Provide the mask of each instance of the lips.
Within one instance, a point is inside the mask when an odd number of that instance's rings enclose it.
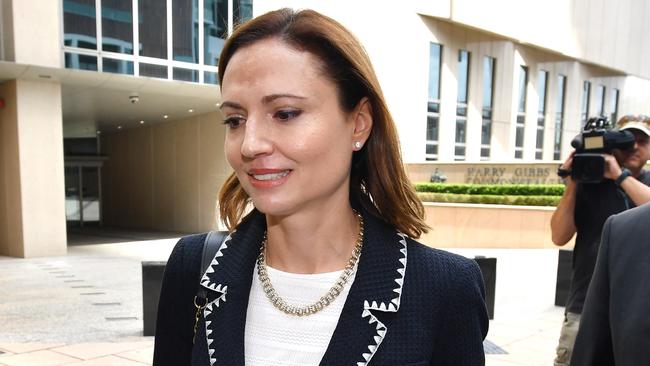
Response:
[[[264,181],[275,180],[279,179],[288,175],[290,171],[286,170],[281,172],[275,173],[255,174],[250,174],[252,177],[258,180]]]
[[[285,181],[287,177],[292,171],[291,169],[252,169],[247,172],[252,184],[260,186],[273,186],[281,184]]]

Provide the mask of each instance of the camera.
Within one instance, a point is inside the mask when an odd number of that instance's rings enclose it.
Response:
[[[635,141],[634,135],[630,132],[613,129],[610,123],[606,117],[599,116],[590,118],[586,122],[581,132],[572,140],[571,145],[575,148],[576,152],[573,158],[571,173],[572,178],[577,182],[588,183],[598,183],[602,181],[605,169],[605,159],[601,154],[611,154],[613,150],[620,150],[625,151],[633,148]]]
[[[131,104],[135,104],[139,102],[139,96],[136,94],[134,94],[129,96],[129,100]]]

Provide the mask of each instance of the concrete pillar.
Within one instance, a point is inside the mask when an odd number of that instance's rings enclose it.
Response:
[[[0,98],[4,98],[5,108],[0,110],[0,255],[27,257],[62,255],[66,253],[66,228],[61,93],[61,87],[59,83],[21,80],[13,80],[0,84]]]
[[[41,0],[2,0],[1,10],[2,43],[4,60],[18,63],[52,67],[62,67],[61,45],[63,44],[61,37],[62,33],[61,11],[63,1]]]

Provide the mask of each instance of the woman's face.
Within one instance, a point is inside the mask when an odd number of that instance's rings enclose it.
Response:
[[[351,161],[355,141],[365,142],[371,123],[367,107],[361,107],[347,113],[341,109],[335,84],[322,73],[319,59],[310,53],[293,49],[279,39],[272,38],[259,41],[237,50],[228,63],[223,80],[221,109],[227,128],[225,143],[225,153],[240,182],[258,210],[268,215],[284,216],[304,210],[325,210],[348,200]]]

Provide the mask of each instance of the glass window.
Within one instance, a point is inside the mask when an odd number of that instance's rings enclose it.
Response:
[[[223,45],[228,34],[228,0],[204,0],[204,64],[218,66],[218,58],[223,47]]]
[[[95,0],[63,0],[64,20],[64,46],[92,49],[97,49],[96,24],[96,15]]]
[[[516,136],[515,143],[516,141],[516,146],[519,147],[523,146],[524,140],[524,131],[523,120],[520,124],[518,120],[518,122],[516,128]],[[517,150],[521,151],[522,149],[521,148],[517,149]]]
[[[427,128],[426,139],[429,140],[436,140],[438,135],[439,116],[428,116],[427,121]]]
[[[133,17],[131,0],[102,0],[102,49],[105,51],[128,54],[133,54],[133,26],[132,21]]]
[[[204,83],[209,84],[213,84],[217,85],[218,83],[218,74],[215,72],[205,71],[204,74]]]
[[[546,108],[547,87],[548,71],[540,70],[538,76],[538,95],[539,99],[538,108],[538,114],[541,115],[545,114]]]
[[[563,75],[558,75],[557,83],[556,106],[555,130],[554,139],[554,152],[553,159],[558,161],[561,157],[561,147],[563,127],[564,115],[565,98],[566,82],[567,77]]]
[[[429,74],[429,82],[428,95],[430,100],[440,100],[440,80],[442,48],[441,44],[430,43],[430,51]]]
[[[547,97],[548,71],[540,70],[538,76],[538,105],[537,128],[535,158],[539,160],[543,158],[543,150],[545,126],[546,103]]]
[[[487,119],[484,118],[482,122],[481,131],[481,158],[490,158],[490,151],[491,147],[490,143],[491,137],[491,126],[492,122],[491,118]]]
[[[138,0],[139,17],[138,21],[139,31],[139,43],[138,47],[140,55],[144,56],[164,59],[168,59],[167,40],[167,14],[166,1],[156,0]]]
[[[526,89],[528,81],[528,70],[526,66],[520,66],[520,71],[518,93],[518,110],[516,122],[515,151],[515,158],[519,159],[523,157],[524,144],[525,128],[526,102]]]
[[[464,160],[466,151],[465,150],[465,146],[461,146],[457,145],[454,150],[455,158],[454,160]]]
[[[440,105],[439,101],[429,101],[427,105],[427,111],[433,113],[439,113]]]
[[[494,74],[495,68],[495,59],[491,57],[485,56],[483,64],[483,100],[482,105],[483,109],[492,109],[493,105]]]
[[[468,100],[468,92],[469,70],[469,61],[470,53],[464,50],[460,50],[458,57],[458,91],[457,102],[466,104]]]
[[[465,137],[466,129],[466,119],[458,119],[456,125],[455,138],[455,142],[464,144],[466,140],[466,135]]]
[[[198,71],[196,70],[181,68],[173,68],[173,79],[176,80],[194,82],[198,82]]]
[[[125,74],[134,75],[134,67],[132,61],[120,60],[115,59],[103,58],[103,71],[112,73]]]
[[[465,160],[465,155],[466,131],[467,121],[468,83],[469,85],[469,71],[470,53],[465,50],[459,50],[458,57],[458,67],[457,71],[458,89],[456,115],[455,142],[455,160]]]
[[[600,116],[605,116],[605,94],[606,90],[604,85],[599,85],[596,90],[596,113]]]
[[[168,78],[168,70],[167,66],[139,63],[139,75],[142,76],[152,77],[166,79]]]
[[[526,88],[528,80],[528,70],[526,66],[520,66],[520,72],[518,88],[518,96],[519,100],[518,107],[518,112],[526,112]]]
[[[482,107],[481,145],[481,159],[486,160],[490,158],[491,128],[492,123],[493,101],[495,67],[495,59],[487,56],[483,60],[483,83],[482,92],[483,96]]]
[[[591,83],[587,81],[584,81],[583,86],[583,91],[581,103],[581,119],[582,123],[580,127],[584,126],[585,122],[587,121],[588,117],[590,102],[590,93]]]
[[[619,90],[617,89],[612,89],[611,97],[610,116],[610,120],[613,126],[616,123],[618,119],[618,114],[619,94]]]
[[[440,103],[440,73],[442,50],[441,44],[430,43],[429,78],[428,90],[427,113],[426,148],[426,160],[437,160],[438,144],[438,131]]]
[[[177,61],[181,61],[193,63],[198,63],[198,0],[172,0],[172,25],[173,33],[172,37],[173,41],[173,59]]]
[[[85,70],[96,71],[98,70],[97,58],[96,56],[84,55],[65,52],[65,68]]]
[[[233,13],[234,19],[233,24],[240,24],[252,19],[252,14],[253,0],[233,0]]]

